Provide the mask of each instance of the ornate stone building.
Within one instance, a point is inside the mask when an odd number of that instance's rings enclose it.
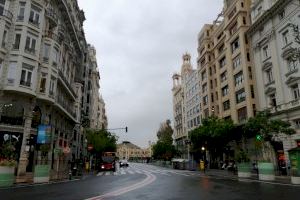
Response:
[[[292,148],[300,144],[300,74],[299,70],[300,64],[299,56],[295,55],[295,49],[299,49],[300,45],[299,34],[299,29],[294,29],[300,26],[300,6],[299,1],[293,0],[256,0],[252,2],[251,12],[252,24],[248,34],[251,38],[251,42],[253,50],[253,58],[255,66],[255,74],[257,82],[258,100],[258,110],[270,110],[274,118],[290,122],[298,133],[292,136],[282,135],[277,139],[276,151],[277,157],[287,159],[288,155],[287,151]]]
[[[82,132],[81,107],[85,84],[83,75],[88,50],[83,29],[83,23],[85,19],[84,12],[78,8],[77,0],[28,0],[24,1],[12,0],[0,0],[0,7],[0,134],[0,142],[8,138],[15,143],[18,158],[17,177],[17,182],[32,181],[34,166],[42,162],[41,146],[36,144],[38,132],[41,125],[48,127],[49,132],[47,158],[42,161],[50,166],[50,178],[54,179],[65,178],[70,167],[69,162],[82,158],[82,154],[85,140]]]

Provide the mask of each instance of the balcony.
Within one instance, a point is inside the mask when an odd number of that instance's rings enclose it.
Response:
[[[29,23],[33,25],[38,28],[39,28],[40,23],[38,23],[40,22],[31,18],[29,19]]]
[[[23,80],[21,80],[20,83],[20,85],[28,87],[31,87],[31,82]]]
[[[290,102],[278,105],[271,108],[269,108],[269,111],[273,114],[281,113],[285,112],[289,112],[288,111],[300,106],[300,99],[296,99],[291,101]]]
[[[65,100],[63,96],[61,95],[57,95],[56,101],[66,112],[67,110],[67,113],[75,119],[76,119],[77,116],[76,115],[75,108],[72,108],[72,106],[70,106],[70,102],[66,101]]]
[[[71,94],[74,98],[75,100],[77,96],[76,95],[76,94],[66,78],[61,70],[59,70],[59,76],[60,78],[63,82],[67,88],[70,92]]]
[[[51,31],[47,31],[44,36],[47,38],[51,39],[58,43],[59,44],[61,44],[62,40],[60,36]]]
[[[51,8],[47,8],[45,14],[48,19],[49,19],[49,23],[52,28],[57,26],[58,22],[58,17],[56,12],[53,12],[55,11]]]
[[[33,55],[36,55],[36,50],[32,48],[26,47],[25,48],[25,53]]]
[[[11,21],[12,21],[13,15],[9,10],[7,10],[3,9],[5,10],[0,10],[0,16],[1,16],[5,17]]]

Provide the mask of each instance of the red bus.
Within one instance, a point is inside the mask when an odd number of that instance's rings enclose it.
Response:
[[[98,170],[103,171],[108,171],[106,170],[114,171],[115,173],[116,169],[116,153],[114,152],[104,152],[101,157],[100,165],[100,169]]]

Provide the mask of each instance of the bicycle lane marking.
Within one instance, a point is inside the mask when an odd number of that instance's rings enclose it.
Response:
[[[84,199],[87,200],[102,200],[106,198],[119,196],[126,193],[130,192],[134,190],[139,189],[146,186],[150,184],[156,180],[156,176],[150,173],[145,173],[146,177],[145,179],[140,182],[133,184],[133,185],[118,189],[114,191],[106,193],[102,195],[93,197],[92,198]]]

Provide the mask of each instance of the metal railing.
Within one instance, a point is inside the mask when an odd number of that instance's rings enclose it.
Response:
[[[59,75],[60,77],[66,85],[71,92],[74,97],[76,98],[77,96],[70,84],[66,78],[61,70],[59,70]]]

